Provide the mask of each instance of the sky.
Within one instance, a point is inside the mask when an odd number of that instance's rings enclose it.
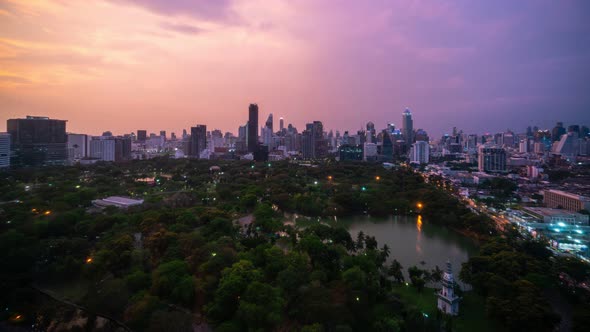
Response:
[[[485,1],[399,0],[393,1],[317,0],[0,0],[0,124],[8,119],[36,115],[68,120],[68,132],[99,134],[107,130],[119,135],[146,128],[149,132],[165,131],[179,133],[197,124],[206,124],[208,128],[234,132],[247,121],[249,103],[259,104],[261,125],[272,112],[277,128],[279,116],[302,130],[306,122],[321,120],[327,129],[357,130],[371,120],[379,130],[391,122],[401,127],[401,116],[406,106],[412,110],[415,128],[423,128],[433,137],[452,131],[453,125],[469,133],[495,132],[510,129],[522,133],[529,124],[549,129],[557,122],[590,125],[590,0],[503,0]]]

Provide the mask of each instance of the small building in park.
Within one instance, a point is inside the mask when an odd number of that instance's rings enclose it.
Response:
[[[438,301],[438,309],[444,313],[455,316],[459,314],[459,304],[460,298],[454,294],[454,286],[455,284],[450,261],[447,261],[447,268],[443,275],[442,282],[442,289],[437,293]]]

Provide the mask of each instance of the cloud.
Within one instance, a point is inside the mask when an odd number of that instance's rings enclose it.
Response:
[[[160,27],[166,30],[167,30],[184,34],[193,35],[199,34],[206,31],[198,27],[192,25],[180,23],[174,23],[164,22],[160,24]]]
[[[9,75],[0,75],[0,86],[5,84],[12,85],[21,85],[30,84],[33,82],[30,80],[22,77]]]
[[[137,6],[142,7],[157,14],[177,16],[188,16],[211,21],[225,21],[231,19],[234,15],[231,8],[232,0],[107,0],[114,3],[125,3]]]

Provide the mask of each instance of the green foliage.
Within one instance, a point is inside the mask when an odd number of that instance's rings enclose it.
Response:
[[[245,324],[251,330],[263,329],[268,330],[278,325],[282,320],[282,316],[284,301],[280,295],[279,290],[267,284],[255,281],[246,288],[244,295],[240,297],[237,315]]]
[[[161,296],[167,298],[173,302],[185,305],[190,306],[193,300],[195,293],[195,280],[193,276],[189,274],[188,264],[184,261],[174,260],[160,265],[153,273],[151,291]]]

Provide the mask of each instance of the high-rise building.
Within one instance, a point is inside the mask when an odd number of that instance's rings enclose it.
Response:
[[[147,131],[145,130],[138,130],[137,133],[137,141],[141,142],[145,142],[147,139]]]
[[[131,159],[131,146],[132,142],[130,137],[96,136],[91,138],[89,145],[89,157],[95,159],[112,162],[123,162]]]
[[[301,145],[302,155],[303,159],[315,159],[315,147],[313,137],[314,139],[313,132],[313,124],[306,124],[306,129],[302,132],[301,141]]]
[[[88,157],[88,136],[84,134],[73,134],[71,133],[67,135],[67,139],[68,159],[71,162],[82,159]]]
[[[506,152],[503,148],[495,147],[488,147],[481,145],[478,151],[478,167],[480,172],[506,172]]]
[[[98,159],[104,161],[115,161],[115,156],[116,144],[115,140],[110,137],[102,136],[93,137],[90,141],[89,147],[90,152],[89,156],[94,159]]]
[[[338,148],[339,160],[342,161],[358,161],[363,160],[363,145],[342,145]]]
[[[522,153],[527,153],[528,151],[528,141],[526,140],[521,140],[519,144],[519,152]]]
[[[160,136],[164,138],[165,141],[166,138],[166,132],[165,130],[161,130],[160,132]]]
[[[427,164],[429,161],[429,157],[430,147],[428,142],[422,141],[416,141],[412,146],[410,162],[420,164]]]
[[[270,113],[266,121],[265,126],[265,127],[270,129],[271,132],[275,132],[273,130],[273,115],[274,114]]]
[[[10,166],[10,147],[11,135],[8,133],[0,133],[0,168],[5,168]]]
[[[366,142],[371,143],[376,143],[376,135],[375,126],[373,122],[368,122],[366,125]]]
[[[566,130],[563,125],[563,122],[557,122],[556,126],[552,129],[551,136],[552,141],[554,142],[560,140],[560,139],[566,132]]]
[[[279,124],[280,127],[279,128],[280,132],[282,133],[284,129],[284,121],[283,117],[280,117]]]
[[[250,104],[249,109],[248,132],[247,142],[248,152],[255,153],[258,147],[258,114],[259,110],[257,104]]]
[[[191,127],[191,131],[190,146],[189,155],[194,158],[200,158],[201,152],[207,148],[206,143],[207,145],[207,134],[206,125],[198,125],[195,127]]]
[[[211,138],[213,150],[215,148],[223,147],[224,145],[224,139],[223,134],[220,129],[216,129],[211,132]]]
[[[402,122],[403,128],[402,134],[406,143],[406,146],[409,147],[412,145],[413,141],[413,124],[412,115],[410,110],[406,108],[406,109],[403,114],[402,118]]]
[[[324,139],[323,125],[321,121],[314,121],[312,125],[313,136],[314,146],[314,159],[319,159],[326,158],[328,154],[328,143],[326,139]]]
[[[12,155],[11,164],[21,166],[62,165],[66,163],[67,159],[67,147],[66,120],[58,120],[45,117],[28,116],[24,119],[9,119],[7,122],[7,130],[11,137],[11,145]]]
[[[383,130],[382,135],[382,141],[380,154],[383,161],[392,161],[393,157],[394,148],[393,147],[393,142],[391,137],[391,133],[390,134],[389,130]]]

